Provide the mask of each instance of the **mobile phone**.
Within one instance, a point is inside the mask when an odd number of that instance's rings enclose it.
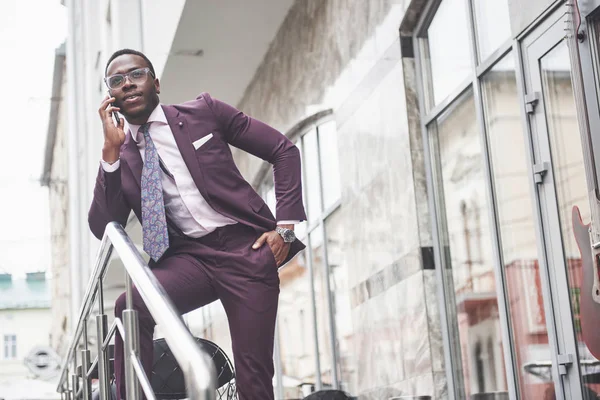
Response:
[[[118,128],[120,124],[120,120],[117,112],[113,110],[112,115],[116,123],[116,125]],[[111,90],[107,91],[107,95],[110,97],[113,97],[110,92],[110,91]],[[113,105],[114,107],[114,102]]]

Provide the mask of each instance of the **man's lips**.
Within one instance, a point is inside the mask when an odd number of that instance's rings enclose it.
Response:
[[[126,96],[123,98],[123,102],[127,104],[134,103],[142,99],[142,97],[141,93],[133,93],[135,94],[130,94]]]

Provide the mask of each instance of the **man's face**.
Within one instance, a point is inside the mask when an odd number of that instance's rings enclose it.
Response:
[[[142,124],[146,122],[148,118],[159,102],[158,94],[160,90],[159,80],[154,78],[149,72],[146,79],[141,82],[132,82],[129,78],[125,79],[123,85],[115,89],[110,89],[109,92],[115,99],[114,105],[120,109],[120,113],[124,115],[128,122],[135,124]],[[126,54],[118,57],[113,60],[108,67],[107,72],[107,77],[117,74],[126,74],[134,70],[148,67],[147,62],[141,57],[136,55]]]

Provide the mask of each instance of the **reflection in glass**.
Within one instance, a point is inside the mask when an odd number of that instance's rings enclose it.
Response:
[[[319,161],[317,137],[317,133],[314,129],[305,135],[303,139],[304,161],[303,165],[306,182],[306,198],[308,218],[310,222],[316,221],[320,215],[321,211],[321,193],[319,175]]]
[[[440,5],[427,31],[427,41],[425,45],[425,58],[429,58],[429,64],[425,66],[429,69],[429,74],[423,74],[428,77],[430,92],[427,101],[429,106],[437,105],[455,90],[461,82],[468,78],[472,70],[472,56],[470,43],[467,4],[467,0],[443,0]]]
[[[543,399],[547,391],[551,391],[553,386],[550,369],[538,366],[551,359],[551,352],[546,324],[534,221],[534,211],[530,189],[525,137],[521,126],[519,99],[517,89],[515,62],[513,55],[509,54],[484,76],[482,83],[485,121],[489,145],[500,235],[500,249],[508,293],[508,302],[512,331],[515,366],[515,370],[518,374],[518,385],[521,399]]]
[[[316,368],[316,361],[314,347],[314,329],[311,297],[310,276],[306,262],[307,252],[302,252],[279,271],[281,293],[279,297],[278,314],[278,330],[282,371],[284,378],[284,385],[291,378],[304,382],[316,382],[315,372]],[[295,388],[288,385],[285,388],[285,398],[298,398],[302,395],[293,389]]]
[[[331,335],[329,321],[329,312],[327,282],[326,281],[323,245],[323,236],[321,227],[318,227],[309,234],[309,241],[312,252],[312,264],[314,283],[316,314],[320,365],[322,382],[324,387],[328,387],[333,384],[332,363]]]
[[[334,120],[322,124],[318,126],[318,136],[320,151],[320,159],[322,171],[322,179],[323,201],[324,210],[327,210],[337,202],[341,196],[340,177],[338,154],[338,146],[336,126]]]
[[[357,360],[356,350],[358,346],[357,339],[358,332],[354,330],[350,300],[349,271],[344,258],[344,227],[341,212],[338,210],[328,217],[325,223],[327,240],[327,254],[329,267],[333,314],[335,322],[336,343],[339,362],[339,375],[342,389],[349,393],[358,393]]]
[[[573,323],[579,346],[579,359],[584,386],[584,400],[597,398],[589,396],[591,392],[600,393],[600,385],[597,378],[597,366],[589,366],[596,360],[588,350],[582,339],[579,309],[582,279],[582,265],[579,249],[575,241],[571,221],[571,210],[574,205],[579,206],[584,221],[589,221],[590,213],[580,137],[576,115],[576,110],[571,81],[570,61],[566,41],[562,41],[559,45],[543,57],[540,62],[547,124],[552,156],[552,162],[565,260],[569,284],[572,311],[574,319]]]
[[[486,181],[479,130],[477,126],[473,93],[470,91],[457,99],[452,106],[437,119],[437,129],[431,129],[436,196],[443,255],[443,266],[447,311],[450,322],[449,330],[453,355],[453,368],[458,381],[454,383],[466,398],[478,393],[505,392],[507,387],[503,357],[502,344],[492,252],[486,193]]]
[[[510,38],[510,22],[508,0],[473,0],[479,57],[479,61],[483,61],[503,44],[507,40]]]

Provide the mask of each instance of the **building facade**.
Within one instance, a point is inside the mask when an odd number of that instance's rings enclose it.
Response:
[[[0,397],[7,384],[27,378],[31,378],[35,375],[27,368],[25,360],[36,347],[49,346],[49,337],[48,333],[51,322],[50,294],[49,285],[43,273],[28,273],[26,279],[15,279],[9,274],[0,274]]]
[[[583,260],[574,235],[572,209],[577,205],[586,224],[596,212],[587,195],[597,187],[593,156],[600,148],[595,128],[600,128],[597,91],[597,0],[368,0],[256,0],[251,6],[241,0],[207,1],[69,0],[70,27],[67,54],[68,121],[65,127],[69,159],[69,259],[73,308],[81,301],[98,244],[87,229],[87,215],[103,139],[96,111],[106,91],[102,84],[105,62],[113,51],[128,46],[144,51],[154,63],[161,85],[162,103],[184,102],[204,91],[277,128],[297,144],[302,153],[304,198],[309,220],[297,226],[297,234],[308,248],[280,270],[281,290],[276,338],[276,394],[279,399],[299,398],[303,389],[338,388],[362,399],[385,399],[403,396],[428,396],[432,399],[592,399],[600,389],[597,378],[600,364],[586,345],[581,322],[594,317],[583,311],[593,295],[583,290],[590,267]],[[215,341],[231,354],[227,323],[222,307],[216,303],[185,316],[194,333]],[[274,210],[275,200],[271,167],[258,158],[232,148],[238,168]],[[123,271],[116,256],[106,285],[117,295],[123,286]],[[131,220],[127,228],[136,243],[140,242],[139,224]]]

